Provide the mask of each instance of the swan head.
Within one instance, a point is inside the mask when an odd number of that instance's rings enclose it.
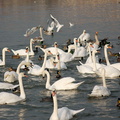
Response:
[[[107,44],[103,47],[107,48],[110,48],[111,50],[112,46],[110,44]]]
[[[20,76],[23,77],[29,77],[23,72],[19,73]]]
[[[11,52],[11,50],[10,50],[6,47],[2,49],[5,51]]]

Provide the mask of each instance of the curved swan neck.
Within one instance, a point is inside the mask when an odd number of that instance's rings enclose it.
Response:
[[[102,77],[103,83],[103,87],[107,88],[106,84],[105,73],[105,69],[103,67],[102,72]]]
[[[110,65],[110,63],[108,58],[107,49],[105,45],[104,47],[104,53],[107,65]]]
[[[23,99],[27,98],[26,97],[24,89],[22,79],[22,77],[19,73],[19,79],[18,77],[19,81],[20,91],[20,97]]]
[[[43,64],[41,68],[42,69],[44,70],[45,68],[47,57],[47,52],[45,51],[44,59]]]
[[[46,85],[46,89],[49,89],[51,85],[50,84],[50,75],[48,71],[44,71],[47,77]]]

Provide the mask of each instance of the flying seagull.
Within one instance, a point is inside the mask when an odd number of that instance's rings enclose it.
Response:
[[[59,31],[64,25],[59,23],[57,19],[55,18],[50,14],[51,19],[53,20],[57,29],[56,32],[60,32]]]

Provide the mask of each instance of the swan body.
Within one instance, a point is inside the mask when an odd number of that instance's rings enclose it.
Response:
[[[58,108],[57,97],[57,95],[55,91],[53,91],[52,94],[53,100],[53,104],[54,106],[52,115],[51,115],[49,120],[71,120],[69,119],[73,118],[74,115],[79,113],[83,111],[84,109],[85,111],[85,108],[78,110],[68,109],[70,108],[66,107]]]
[[[107,64],[105,67],[102,68],[104,68],[106,72],[105,73],[105,77],[112,78],[119,77],[120,75],[120,71],[114,67],[110,65],[108,58],[107,52],[107,48],[111,48],[107,43],[104,47],[104,53]],[[95,65],[96,75],[97,73],[100,77],[101,75],[101,71],[102,67],[98,69],[97,70]]]
[[[31,67],[29,67],[28,75],[29,74],[30,74],[38,76],[42,74],[46,66],[46,62],[48,54],[52,54],[49,50],[45,50],[44,60],[42,66],[43,67],[37,66],[39,65],[34,65]]]
[[[70,77],[65,77],[58,80],[54,83],[51,85],[50,84],[50,75],[48,71],[44,71],[44,74],[48,75],[47,76],[46,89],[53,90],[51,89],[62,90],[68,90],[77,89],[84,81],[78,83],[74,83],[76,80],[74,78]]]
[[[92,92],[89,96],[93,97],[97,97],[108,96],[111,94],[110,90],[108,89],[106,85],[105,74],[105,70],[106,69],[102,68],[102,74],[101,72],[102,76],[103,85],[101,85],[103,86],[97,85],[93,88]]]
[[[64,62],[60,61],[60,55],[58,53],[55,57],[55,59],[52,57],[46,61],[46,68],[52,69],[56,69],[60,70],[63,69],[67,69],[67,67]]]
[[[15,50],[11,49],[14,54],[14,55],[18,55],[23,56],[27,55],[26,50],[26,49]],[[32,39],[30,39],[30,50],[29,55],[34,55],[34,53],[33,49],[32,44],[34,40]]]
[[[26,96],[24,90],[23,84],[22,81],[22,77],[25,76],[24,73],[19,73],[19,80],[20,92],[20,96],[18,96],[14,94],[6,92],[1,92],[0,95],[0,104],[9,104],[14,103],[25,100]]]
[[[0,66],[6,65],[5,64],[6,60],[5,62],[6,59],[5,58],[5,53],[6,51],[10,52],[10,50],[6,47],[2,49],[2,61],[0,58]]]
[[[0,89],[13,89],[19,86],[20,85],[12,85],[14,84],[0,82]]]
[[[14,71],[6,71],[4,74],[4,81],[11,82],[16,82],[14,81],[18,80],[18,74]]]
[[[57,47],[49,47],[45,49],[44,49],[40,47],[40,48],[44,53],[46,49],[47,50],[50,50],[53,55],[55,55],[59,53],[60,57],[60,61],[64,62],[68,62],[73,60],[72,55],[71,53],[65,52]]]
[[[89,41],[90,39],[90,34],[85,32],[87,31],[85,30],[83,30],[83,33],[77,38],[81,40],[79,41],[82,42]]]
[[[64,25],[59,23],[57,19],[55,18],[50,14],[51,19],[53,20],[57,29],[56,32],[59,32],[60,30]]]

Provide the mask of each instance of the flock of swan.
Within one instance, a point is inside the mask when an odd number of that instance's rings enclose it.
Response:
[[[35,54],[33,50],[33,42],[38,41],[44,41],[44,39],[42,35],[42,30],[45,34],[50,35],[52,35],[54,27],[56,27],[56,32],[59,32],[60,30],[64,25],[61,25],[56,18],[54,18],[50,13],[50,16],[52,20],[51,24],[49,24],[47,30],[44,30],[42,26],[35,27],[26,31],[25,37],[29,36],[35,32],[35,31],[40,30],[40,37],[36,38],[31,38],[30,41],[30,45],[24,49],[14,50],[13,49],[9,50],[7,47],[3,48],[2,53],[2,57],[0,61],[0,66],[4,66],[5,65],[7,66],[5,54],[8,50],[9,53],[11,50],[14,55],[25,56],[26,58],[18,64],[17,70],[6,71],[4,74],[4,82],[0,82],[0,89],[13,89],[19,86],[20,90],[20,96],[15,95],[14,93],[6,92],[0,92],[0,104],[6,104],[15,103],[21,101],[25,101],[26,97],[22,80],[22,77],[28,77],[23,73],[25,72],[20,72],[21,70],[22,69],[27,67],[28,69],[27,73],[31,75],[38,76],[46,76],[47,78],[45,86],[46,89],[51,91],[54,106],[53,107],[53,112],[50,117],[50,120],[68,120],[72,118],[75,114],[82,112],[85,108],[78,110],[73,110],[66,107],[58,108],[57,97],[57,92],[55,91],[62,90],[71,90],[76,89],[86,81],[82,81],[78,82],[75,78],[71,77],[65,77],[61,78],[52,84],[51,83],[51,77],[50,73],[47,69],[54,70],[52,69],[59,71],[66,70],[68,69],[66,65],[67,62],[73,61],[77,58],[79,58],[80,62],[80,64],[76,66],[76,68],[80,74],[95,74],[102,78],[101,79],[102,85],[96,85],[88,96],[91,97],[97,97],[108,96],[112,93],[111,92],[107,87],[106,78],[115,78],[120,77],[120,63],[117,63],[111,64],[108,57],[107,50],[108,49],[112,47],[108,44],[104,45],[104,55],[106,60],[106,64],[99,63],[99,60],[97,55],[95,54],[100,54],[101,49],[99,46],[98,32],[95,33],[95,42],[91,41],[90,38],[90,34],[85,32],[87,31],[83,29],[83,33],[77,38],[74,38],[72,44],[66,46],[68,48],[67,52],[59,48],[57,42],[55,42],[53,47],[41,48],[41,44],[36,46],[37,47],[44,53],[44,57],[43,64],[39,65],[35,63],[31,60],[29,56],[34,56]],[[18,85],[13,85],[14,81],[18,81]],[[86,59],[86,63],[82,63],[82,59]],[[74,25],[70,23],[70,28]],[[73,53],[70,52],[73,51]]]

